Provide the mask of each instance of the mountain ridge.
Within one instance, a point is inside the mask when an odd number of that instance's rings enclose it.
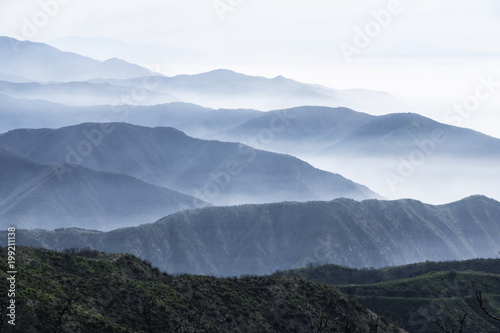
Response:
[[[490,313],[499,313],[500,309],[498,305],[500,270],[500,259],[474,259],[466,261],[427,262],[395,267],[387,267],[380,269],[365,269],[361,270],[332,265],[317,266],[312,264],[305,268],[275,273],[275,275],[300,278],[334,286],[375,311],[382,314],[410,332],[442,332],[437,323],[452,330],[464,330],[468,332],[496,332],[500,326],[500,322],[492,320],[479,306],[476,291],[482,292],[488,300]],[[458,317],[464,320],[461,326]]]
[[[379,196],[374,192],[339,175],[314,168],[308,163],[289,155],[268,152],[251,148],[242,144],[192,138],[179,130],[169,127],[156,127],[152,128],[124,123],[85,123],[53,130],[14,130],[0,135],[0,144],[8,146],[40,164],[67,163],[75,163],[94,170],[124,174],[155,184],[197,197],[206,202],[222,205],[246,202],[271,202],[291,200],[301,201],[331,199],[337,197],[366,198]]]
[[[277,270],[303,267],[310,263],[333,263],[351,267],[376,267],[405,264],[430,260],[452,260],[496,256],[499,246],[500,226],[497,221],[500,214],[500,203],[483,196],[475,196],[456,203],[440,206],[433,206],[414,200],[384,201],[371,199],[360,202],[349,199],[337,199],[329,202],[283,203],[226,207],[211,207],[172,214],[154,223],[134,228],[128,228],[102,233],[91,233],[67,229],[51,232],[37,230],[19,232],[19,244],[61,249],[71,246],[89,247],[106,252],[127,252],[148,260],[161,269],[175,273],[190,273],[227,276],[245,274],[269,274]]]
[[[95,171],[73,165],[62,164],[49,166],[37,164],[23,156],[4,149],[0,145],[0,162],[2,166],[0,170],[0,215],[1,219],[21,228],[51,228],[75,226],[84,226],[106,230],[127,225],[137,225],[179,210],[207,205],[199,199],[168,189],[146,183],[129,176]]]
[[[13,38],[0,36],[0,48],[4,51],[0,56],[0,72],[9,75],[14,75],[23,77],[40,82],[63,81],[81,81],[98,77],[102,74],[106,74],[105,78],[131,78],[139,76],[147,76],[153,73],[149,70],[141,67],[121,60],[121,69],[127,69],[129,76],[123,72],[119,73],[111,69],[108,65],[115,65],[117,61],[112,61],[103,65],[103,62],[71,52],[65,52],[46,44],[27,41],[20,41]]]

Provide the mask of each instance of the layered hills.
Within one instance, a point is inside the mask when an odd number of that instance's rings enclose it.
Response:
[[[282,203],[228,207],[210,207],[173,214],[155,223],[103,233],[78,229],[64,229],[52,231],[33,230],[19,232],[19,244],[57,249],[72,247],[86,247],[107,252],[127,252],[148,260],[162,270],[174,273],[188,273],[217,275],[268,274],[278,270],[303,267],[310,263],[332,263],[353,267],[377,267],[405,264],[430,260],[448,260],[496,256],[500,243],[500,226],[498,219],[500,215],[500,202],[481,196],[476,196],[438,207],[411,200],[388,201],[366,200],[361,202],[345,199],[338,199],[330,202]]]
[[[255,149],[241,144],[202,140],[193,138],[176,129],[161,127],[150,128],[121,123],[87,123],[58,129],[14,130],[0,135],[0,143],[37,163],[49,165],[56,163],[76,164],[93,170],[124,174],[197,197],[203,201],[215,204],[259,203],[285,201],[327,200],[340,197],[361,199],[378,197],[375,193],[363,186],[348,180],[339,175],[320,170],[294,157]]]
[[[323,108],[310,106],[265,113],[236,126],[232,129],[215,135],[216,138],[244,142],[254,147],[282,153],[293,154],[324,170],[334,170],[349,178],[366,185],[387,198],[409,197],[436,203],[443,203],[457,200],[472,194],[480,193],[496,198],[500,198],[500,187],[498,170],[500,170],[500,139],[468,129],[447,125],[413,113],[400,113],[375,116],[357,112],[344,108]],[[284,112],[287,116],[287,126],[274,127],[272,141],[265,138],[258,139],[257,135],[274,123],[274,119]]]
[[[31,90],[37,98],[66,103],[70,105],[94,105],[111,100],[118,90],[130,101],[122,104],[154,105],[162,102],[173,101],[187,102],[214,108],[249,108],[266,110],[279,109],[301,105],[318,105],[335,106],[342,105],[376,112],[390,108],[394,109],[399,104],[394,97],[386,93],[364,90],[336,90],[312,84],[306,84],[279,76],[272,78],[245,75],[228,70],[220,69],[194,75],[179,75],[168,77],[145,68],[116,58],[100,61],[69,52],[63,52],[49,45],[18,40],[7,37],[0,37],[0,80],[22,83],[37,82],[43,84],[30,90],[24,85],[18,92],[10,90],[11,96],[26,96]],[[83,95],[73,101],[57,92],[81,92]],[[9,93],[8,89],[0,89],[3,93]],[[95,96],[87,92],[96,91]]]
[[[206,206],[207,204],[195,198],[172,190],[149,184],[129,176],[96,171],[74,165],[64,164],[47,166],[35,163],[0,146],[0,218],[4,226],[14,225],[20,228],[41,228],[50,229],[75,226],[92,229],[109,230],[125,226],[138,225],[184,209]]]

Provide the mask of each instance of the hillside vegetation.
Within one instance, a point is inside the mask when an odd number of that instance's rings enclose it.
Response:
[[[17,251],[16,312],[16,332],[331,332],[403,332],[384,318],[378,316],[361,305],[350,300],[334,288],[300,279],[277,277],[264,277],[220,278],[188,275],[174,276],[162,273],[145,262],[127,254],[108,255],[90,250],[68,250],[64,253],[40,249],[18,247]],[[4,291],[7,287],[6,272],[0,271],[0,286]],[[3,268],[6,263],[6,250],[4,247],[0,252]],[[6,322],[1,322],[0,327],[12,331]],[[4,304],[8,301],[2,294]]]
[[[485,260],[477,259],[458,262],[429,262],[398,267],[391,267],[375,270],[360,270],[331,265],[317,266],[311,265],[307,268],[275,273],[276,276],[299,277],[318,282],[337,286],[342,291],[365,305],[372,310],[385,316],[410,332],[443,332],[439,325],[451,332],[460,332],[460,319],[465,318],[462,327],[462,332],[500,332],[500,322],[492,319],[481,309],[477,297],[476,290],[482,293],[486,308],[494,315],[500,318],[500,260],[496,259]]]

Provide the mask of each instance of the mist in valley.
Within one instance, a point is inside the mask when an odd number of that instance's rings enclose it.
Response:
[[[300,158],[307,161],[316,167],[324,170],[337,172],[356,182],[364,184],[388,200],[395,200],[405,198],[410,198],[433,204],[444,204],[456,201],[472,195],[481,194],[500,201],[500,184],[498,172],[500,164],[500,159],[492,159],[430,158],[424,161],[415,163],[404,158],[365,158],[357,156],[348,156],[325,158],[315,156],[299,155]]]

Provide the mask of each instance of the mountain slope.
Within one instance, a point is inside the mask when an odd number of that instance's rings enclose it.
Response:
[[[378,321],[378,332],[404,332],[385,318],[378,316],[359,304],[350,300],[334,288],[303,280],[272,277],[223,278],[192,276],[173,276],[162,273],[145,262],[126,254],[106,255],[87,250],[62,253],[38,249],[17,247],[17,269],[24,276],[16,281],[16,331],[23,332],[46,331],[99,332],[312,332],[321,329],[320,322],[326,324],[324,328],[339,331],[347,326],[354,330],[366,332]],[[8,290],[7,274],[3,270],[0,274],[0,288]],[[325,321],[320,314],[331,309],[335,317]],[[8,252],[3,247],[0,251],[3,265]],[[8,329],[7,320],[0,322],[0,329]],[[3,302],[9,302],[6,293],[0,297]]]
[[[97,78],[112,78],[121,79],[147,76],[154,73],[144,68],[138,66],[114,59],[102,62],[73,53],[63,52],[53,47],[40,43],[35,43],[27,41],[19,41],[12,38],[0,36],[0,73],[17,76],[40,82],[53,81],[60,81],[64,82],[75,81],[82,81]]]
[[[348,178],[365,185],[388,198],[402,198],[409,197],[435,203],[445,203],[478,193],[490,196],[500,200],[500,139],[468,129],[447,125],[413,113],[403,113],[373,116],[342,108],[300,107],[291,109],[269,112],[245,122],[215,137],[225,140],[240,140],[251,146],[276,152],[292,154],[323,170],[338,172]],[[284,118],[287,125],[275,121]]]
[[[394,109],[400,104],[389,94],[375,91],[357,90],[336,90],[316,85],[302,83],[280,76],[269,78],[246,75],[221,69],[195,75],[179,75],[172,77],[166,77],[142,67],[114,58],[109,59],[103,62],[73,53],[63,52],[46,44],[21,41],[7,37],[0,37],[0,72],[6,79],[19,77],[38,82],[57,82],[88,81],[94,79],[104,79],[106,83],[116,86],[127,86],[131,89],[145,89],[154,91],[154,93],[143,95],[142,104],[147,105],[158,104],[156,94],[174,95],[180,101],[215,108],[247,108],[265,110],[281,109],[301,105],[345,106],[357,109],[378,113],[382,110]]]
[[[53,83],[48,84],[32,83],[13,83],[4,81],[0,81],[0,93],[18,99],[42,100],[72,106],[112,105],[116,106],[126,103],[130,105],[140,105],[145,102],[148,104],[161,104],[176,101],[176,98],[166,93],[156,93],[143,88],[140,93],[148,96],[147,101],[141,98],[133,98],[137,92],[136,87],[124,86],[115,86],[105,83],[99,84],[95,83],[83,82]]]
[[[326,170],[335,170],[349,178],[367,185],[388,198],[401,197],[410,197],[437,203],[453,201],[465,196],[478,193],[500,200],[500,139],[488,136],[472,130],[446,125],[415,114],[392,114],[378,117],[354,131],[350,134],[312,157],[314,165]],[[363,165],[370,165],[370,168],[359,168]],[[424,186],[424,184],[433,184],[433,186]]]
[[[256,150],[240,144],[194,139],[173,128],[149,128],[120,123],[102,124],[88,123],[54,130],[16,130],[0,135],[0,143],[15,150],[40,164],[65,163],[75,163],[94,170],[125,174],[156,184],[198,197],[204,201],[224,205],[244,202],[257,203],[295,200],[299,201],[316,200],[325,200],[341,197],[360,199],[378,197],[365,187],[352,182],[339,175],[318,170],[295,157]]]
[[[468,272],[451,272],[432,273],[419,277],[371,285],[345,287],[340,289],[347,294],[356,295],[355,299],[362,303],[372,310],[382,314],[392,320],[399,323],[405,329],[411,332],[421,332],[438,333],[443,332],[437,324],[457,332],[460,330],[460,319],[466,316],[463,326],[463,332],[498,332],[500,328],[500,322],[492,320],[481,310],[474,294],[474,285],[484,292],[490,311],[495,314],[500,313],[500,292],[499,283],[500,275],[487,275],[482,273]]]
[[[356,269],[333,264],[319,265],[310,263],[307,267],[283,271],[276,272],[272,275],[302,278],[324,284],[333,285],[348,285],[352,284],[361,285],[368,285],[377,283],[394,281],[417,277],[426,275],[430,273],[455,271],[460,272],[473,271],[488,274],[500,275],[500,261],[497,259],[471,259],[460,261],[429,261],[399,266],[393,266],[376,269],[372,268]]]
[[[219,135],[219,137],[228,140],[244,141],[250,136],[257,136],[258,132],[264,128],[274,128],[273,140],[264,143],[269,149],[285,153],[297,152],[297,145],[303,146],[299,153],[314,154],[318,157],[364,157],[368,158],[387,157],[393,158],[411,154],[415,150],[419,148],[434,156],[453,158],[480,158],[493,157],[500,158],[500,140],[472,130],[444,124],[414,113],[397,113],[380,116],[375,116],[345,108],[336,108],[313,106],[305,106],[280,110],[263,113]]]
[[[374,116],[344,108],[335,108],[312,106],[305,106],[288,109],[272,111],[261,114],[225,132],[214,136],[225,140],[232,140],[240,142],[245,142],[257,148],[265,148],[275,151],[293,154],[308,153],[319,151],[342,139],[363,125],[373,120]],[[266,130],[272,130],[272,139],[268,139],[261,131]]]
[[[89,122],[118,121],[126,121],[135,125],[148,126],[166,126],[178,128],[190,134],[198,137],[204,134],[212,134],[216,132],[226,131],[262,113],[254,110],[214,110],[191,104],[177,102],[151,106],[128,106],[122,105],[112,106],[106,105],[86,107],[82,105],[78,107],[58,104],[42,100],[32,100],[13,97],[0,93],[0,116],[3,120],[0,124],[0,133],[22,128],[57,128]]]
[[[397,113],[373,118],[371,122],[364,124],[336,143],[325,149],[321,154],[329,154],[336,155],[345,154],[350,156],[354,155],[373,156],[398,156],[410,153],[421,146],[431,148],[430,141],[436,146],[431,153],[447,157],[469,158],[490,156],[500,158],[500,140],[475,131],[443,124],[413,113]]]
[[[175,273],[182,272],[219,275],[266,274],[279,270],[302,267],[311,262],[338,264],[351,267],[376,267],[432,260],[459,259],[495,256],[500,245],[500,202],[478,196],[441,206],[433,206],[410,200],[388,201],[368,200],[361,202],[345,199],[340,199],[329,202],[285,203],[228,207],[214,207],[182,212],[169,216],[153,224],[103,233],[99,233],[70,229],[48,232],[35,230],[19,232],[19,244],[61,249],[69,247],[89,247],[108,252],[127,252],[149,260],[160,269]]]
[[[192,75],[179,75],[172,77],[153,77],[155,84],[154,91],[169,93],[177,97],[182,101],[196,104],[217,109],[222,108],[230,109],[243,108],[248,108],[268,111],[272,110],[290,108],[303,105],[315,105],[335,107],[344,106],[378,114],[383,110],[396,110],[399,104],[394,97],[386,93],[366,90],[337,90],[317,85],[303,83],[279,76],[271,78],[247,75],[224,69],[218,69],[209,72]],[[106,80],[104,81],[114,85],[129,85],[142,86],[143,80],[139,78],[125,80]]]
[[[50,167],[39,165],[0,147],[0,217],[3,226],[12,225],[22,228],[44,228],[48,229],[74,226],[105,230],[126,226],[142,224],[174,212],[184,209],[206,205],[195,198],[171,190],[148,184],[128,176],[94,171],[79,167],[64,165]]]
[[[450,330],[460,331],[459,319],[466,315],[463,327],[465,332],[497,332],[500,328],[500,322],[492,320],[480,309],[474,287],[481,291],[492,314],[500,314],[500,283],[500,259],[480,260],[476,259],[460,262],[428,262],[404,266],[367,270],[357,270],[333,265],[317,266],[282,272],[278,276],[296,277],[305,278],[312,281],[334,285],[347,294],[368,306],[372,310],[386,316],[410,332],[443,332],[437,325],[448,326]]]

